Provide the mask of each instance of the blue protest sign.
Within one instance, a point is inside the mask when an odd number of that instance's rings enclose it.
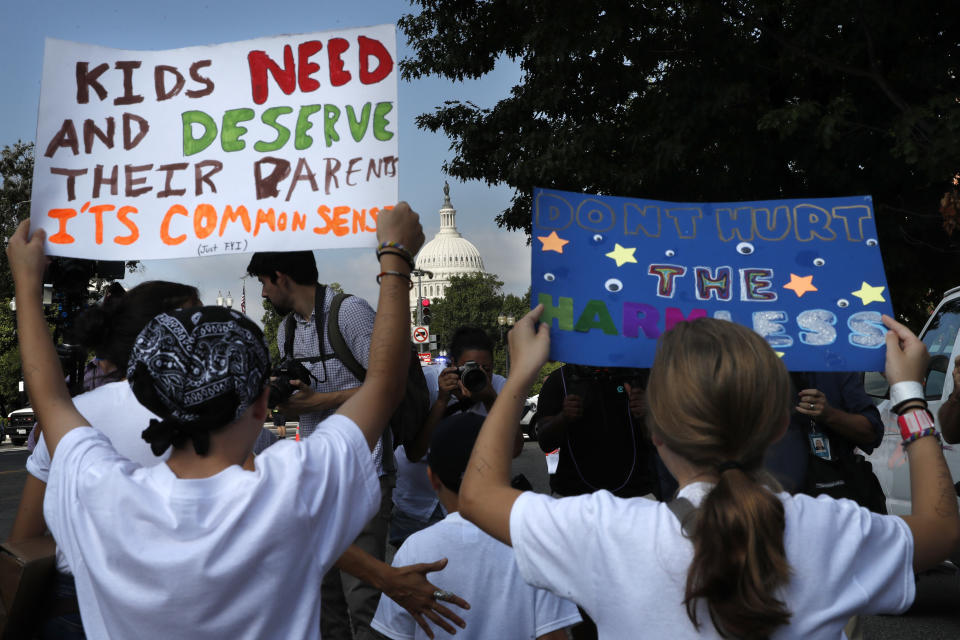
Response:
[[[551,323],[551,359],[598,366],[650,366],[658,337],[677,322],[706,316],[729,320],[751,327],[766,339],[791,370],[879,370],[883,367],[885,332],[879,315],[892,313],[876,232],[872,201],[870,196],[718,203],[678,203],[537,189],[534,193],[533,217],[532,302],[546,305],[542,320]]]

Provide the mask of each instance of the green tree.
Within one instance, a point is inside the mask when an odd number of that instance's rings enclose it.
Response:
[[[270,354],[271,362],[278,363],[280,359],[279,348],[277,345],[277,336],[278,328],[282,318],[277,312],[274,306],[266,298],[262,298],[262,303],[264,310],[263,319],[262,317],[264,335]]]
[[[442,299],[435,299],[431,307],[431,332],[437,335],[439,349],[445,350],[456,329],[462,326],[473,326],[483,329],[495,342],[494,356],[495,372],[502,374],[505,370],[500,328],[497,322],[497,317],[502,314],[510,314],[513,307],[507,308],[508,299],[521,300],[515,296],[505,296],[501,290],[503,283],[495,275],[486,273],[475,273],[466,275],[452,277]],[[507,337],[504,330],[503,341]]]
[[[5,146],[0,152],[0,237],[10,238],[21,221],[29,217],[33,167],[33,144],[20,141],[11,146]],[[0,299],[8,299],[13,297],[13,285],[6,253],[0,251]]]
[[[918,328],[926,307],[957,281],[946,265],[958,252],[958,242],[944,232],[938,204],[960,170],[960,107],[960,13],[954,4],[931,0],[895,4],[876,0],[652,0],[553,0],[465,2],[457,0],[410,0],[420,11],[400,20],[414,54],[400,63],[404,79],[435,75],[457,80],[483,76],[503,57],[520,62],[522,80],[490,108],[452,99],[416,119],[420,127],[450,135],[454,157],[443,167],[452,176],[514,187],[513,203],[496,217],[500,226],[530,231],[531,191],[538,187],[683,201],[740,200],[872,194],[889,283],[898,314]]]

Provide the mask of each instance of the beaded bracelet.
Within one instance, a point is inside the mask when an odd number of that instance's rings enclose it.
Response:
[[[378,262],[384,254],[392,254],[402,258],[410,268],[412,272],[416,268],[413,260],[407,252],[401,252],[391,248],[385,249],[378,249],[376,253]]]
[[[902,440],[902,446],[905,448],[910,444],[921,438],[928,436],[939,436],[938,430],[934,427],[930,427],[918,432],[914,433],[906,439]]]
[[[412,280],[409,274],[404,274],[404,273],[392,270],[386,270],[379,273],[376,277],[376,279],[378,286],[381,282],[381,278],[384,276],[396,276],[404,278],[408,280],[408,289],[412,290],[413,286]]]
[[[377,250],[388,249],[393,249],[397,250],[403,254],[409,259],[412,260],[413,256],[411,252],[405,247],[401,243],[390,241],[379,243]]]

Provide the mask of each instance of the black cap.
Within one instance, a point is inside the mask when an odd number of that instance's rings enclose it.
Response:
[[[434,432],[427,460],[429,466],[447,488],[458,493],[474,444],[479,433],[485,417],[472,412],[457,413],[441,421]]]

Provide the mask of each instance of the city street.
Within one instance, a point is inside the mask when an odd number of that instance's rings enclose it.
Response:
[[[919,582],[917,600],[913,608],[903,616],[876,616],[864,618],[864,638],[868,640],[893,640],[909,638],[923,638],[927,640],[954,640],[960,636],[960,617],[956,614],[960,596],[960,576],[956,572],[924,575]],[[13,523],[20,494],[26,475],[24,465],[27,455],[26,447],[15,447],[7,440],[0,444],[0,539],[5,539]],[[514,462],[513,474],[523,473],[540,493],[549,491],[548,477],[543,455],[535,442],[526,442],[521,456]]]

